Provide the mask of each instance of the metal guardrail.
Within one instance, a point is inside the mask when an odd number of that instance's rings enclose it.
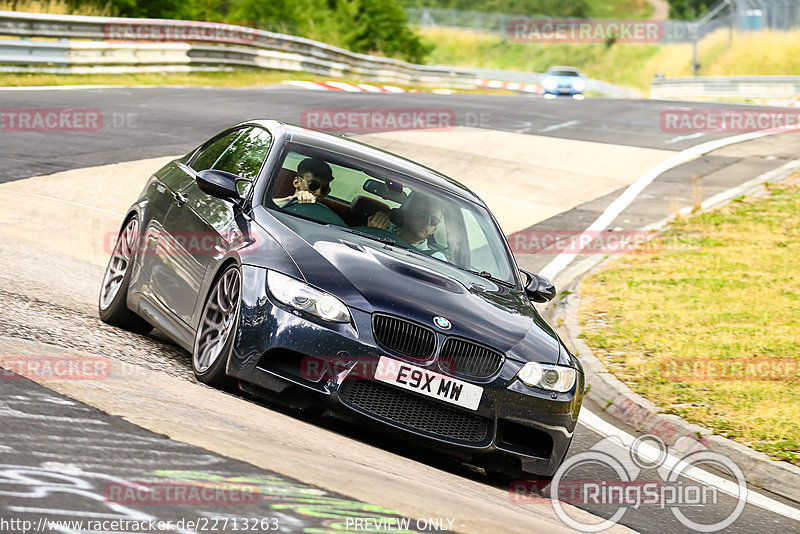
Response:
[[[360,54],[304,38],[227,24],[159,19],[143,19],[41,14],[0,11],[0,72],[50,72],[61,73],[161,71],[180,72],[246,67],[305,72],[335,77],[354,77],[387,83],[434,84],[454,88],[476,88],[481,78],[540,85],[543,75],[537,73],[463,68],[412,64],[395,59]],[[588,79],[586,89],[619,98],[637,97],[639,93],[605,82]]]
[[[800,76],[751,76],[729,77],[711,77],[699,76],[688,78],[656,79],[651,84],[650,97],[654,99],[679,100],[718,100],[723,99],[740,100],[766,98],[780,98],[795,97],[800,95]]]
[[[473,87],[475,75],[470,70],[439,66],[416,65],[393,59],[355,53],[308,39],[249,28],[224,24],[156,19],[135,19],[42,14],[0,11],[0,35],[24,39],[43,38],[58,39],[59,46],[45,41],[21,40],[16,47],[8,39],[0,45],[0,63],[43,65],[48,57],[52,66],[67,66],[87,63],[90,57],[101,65],[138,63],[144,65],[205,65],[246,66],[287,70],[300,70],[329,76],[353,76],[388,82],[425,83],[444,83],[456,87]],[[183,43],[152,42],[168,40],[169,35],[189,42]]]

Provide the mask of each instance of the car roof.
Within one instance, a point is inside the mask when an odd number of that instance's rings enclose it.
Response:
[[[257,124],[268,129],[276,134],[280,131],[286,135],[288,141],[330,150],[336,152],[377,165],[399,171],[409,176],[486,207],[485,203],[471,190],[459,182],[435,170],[398,155],[343,136],[306,128],[292,123],[273,120],[262,119],[249,121],[243,124]]]

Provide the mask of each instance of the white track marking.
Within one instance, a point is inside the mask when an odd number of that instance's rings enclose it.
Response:
[[[679,152],[648,170],[634,182],[617,198],[602,213],[584,232],[590,235],[603,230],[626,208],[630,205],[643,190],[657,177],[668,170],[706,153],[728,145],[758,138],[780,132],[772,131],[760,131],[738,135],[704,143]],[[540,273],[543,277],[553,279],[581,252],[583,248],[568,247],[576,252],[564,252],[555,257]],[[580,234],[572,239],[580,240],[584,234]]]
[[[685,140],[689,140],[701,137],[705,135],[705,133],[701,132],[691,134],[678,136],[665,141],[665,144],[673,144]]]
[[[576,120],[571,120],[573,121],[569,121],[548,126],[537,131],[541,132],[548,132],[563,128],[569,127],[579,123],[580,122]]]
[[[10,191],[0,190],[0,192],[13,194],[32,197],[53,201],[64,203],[95,211],[101,212],[119,217],[123,217],[125,213],[117,212],[77,202],[39,194],[16,191]]]
[[[285,83],[298,87],[313,90],[328,90],[324,87],[317,83],[309,81],[295,80],[290,80]]]

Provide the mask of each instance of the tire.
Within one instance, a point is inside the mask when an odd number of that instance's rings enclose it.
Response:
[[[239,316],[241,297],[241,276],[238,266],[232,265],[225,269],[216,278],[209,293],[206,298],[193,345],[192,366],[195,377],[202,383],[223,389],[231,389],[236,382],[226,374],[227,363],[234,343]]]
[[[110,325],[123,328],[132,332],[140,334],[147,334],[154,328],[146,321],[127,308],[127,299],[132,267],[139,240],[139,221],[135,216],[128,220],[119,235],[104,275],[98,302],[98,309],[101,320]]]

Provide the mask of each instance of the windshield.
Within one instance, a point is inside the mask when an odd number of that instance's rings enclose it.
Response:
[[[577,71],[569,70],[552,70],[547,72],[549,73],[547,74],[554,76],[576,77],[580,75]]]
[[[336,153],[290,143],[284,150],[282,160],[273,173],[265,204],[287,213],[317,222],[338,227],[347,232],[369,238],[366,242],[377,249],[392,244],[428,257],[431,268],[442,262],[512,285],[516,285],[511,262],[504,244],[504,237],[484,207],[403,174],[400,170],[389,169]]]

